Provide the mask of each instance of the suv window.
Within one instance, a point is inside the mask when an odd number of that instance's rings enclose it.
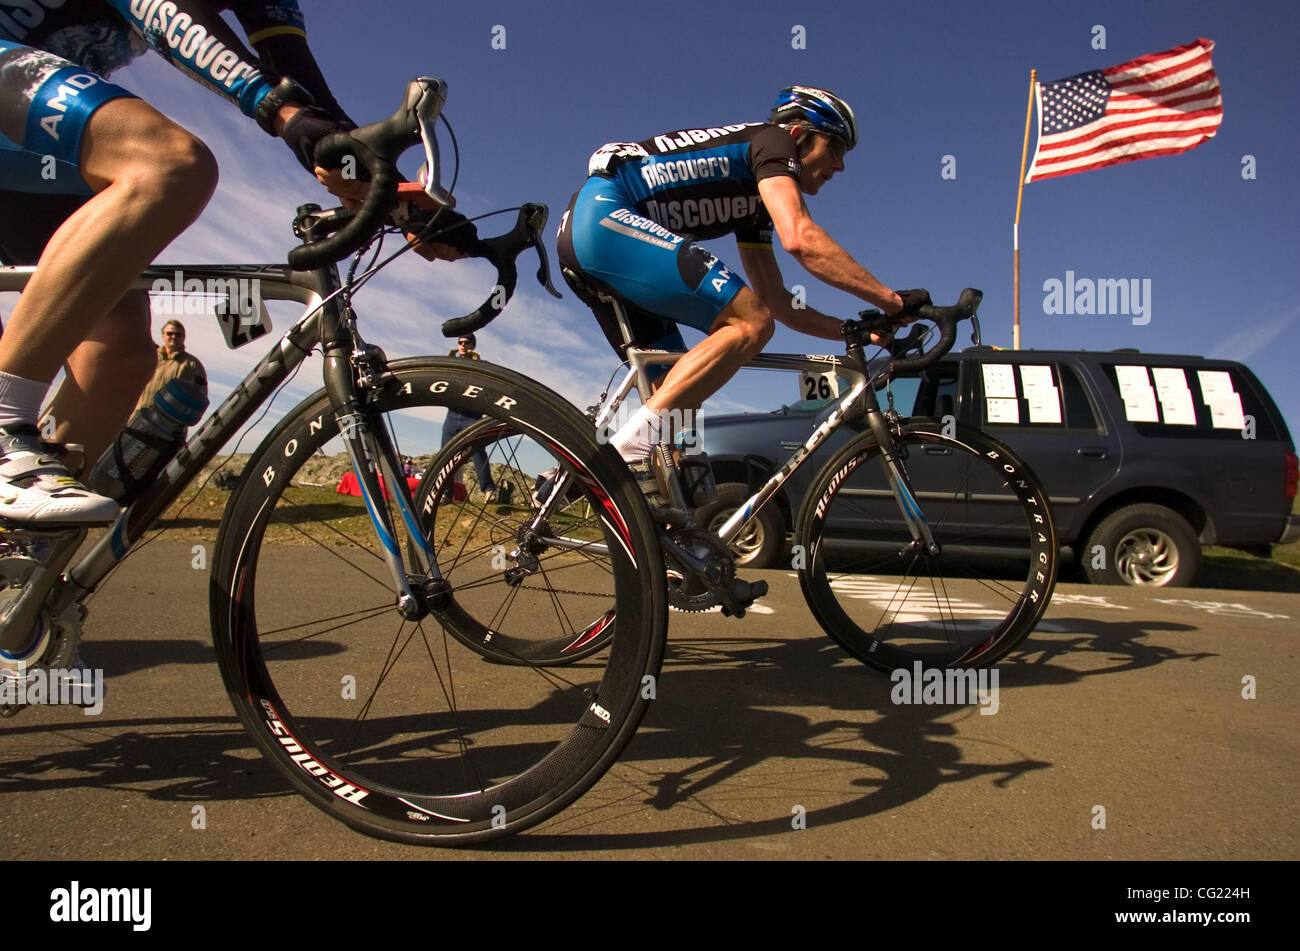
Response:
[[[888,389],[893,398],[895,409],[905,415],[930,415],[921,412],[918,403],[918,397],[922,390],[920,377],[915,376],[902,376],[889,381]],[[885,387],[881,387],[877,392],[877,397],[883,409],[888,405]]]
[[[940,418],[957,415],[958,381],[957,367],[955,365],[950,368],[940,368],[936,372],[944,373],[935,388],[933,408],[929,414]]]
[[[1164,367],[1153,365],[1108,364],[1103,364],[1107,377],[1119,395],[1127,417],[1140,435],[1161,438],[1198,438],[1240,441],[1245,427],[1253,420],[1255,439],[1274,440],[1278,438],[1269,414],[1250,383],[1233,367]]]
[[[1097,432],[1101,430],[1093,404],[1075,369],[1067,364],[994,363],[979,363],[975,385],[980,425],[993,427],[1012,426],[1041,429]]]

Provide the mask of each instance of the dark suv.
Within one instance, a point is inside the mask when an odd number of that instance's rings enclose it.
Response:
[[[1199,570],[1202,543],[1266,552],[1269,545],[1300,538],[1300,524],[1291,512],[1297,485],[1297,458],[1285,423],[1268,393],[1249,369],[1239,363],[1182,355],[1145,354],[1134,351],[1011,351],[977,347],[950,354],[920,376],[896,380],[891,386],[896,409],[904,415],[949,418],[990,432],[1024,457],[1038,475],[1050,496],[1062,546],[1070,548],[1092,582],[1189,586]],[[706,417],[700,430],[723,497],[739,502],[807,437],[829,401],[800,402],[771,413]],[[761,568],[779,561],[786,536],[815,472],[855,432],[843,426],[792,476],[737,549],[744,563]]]

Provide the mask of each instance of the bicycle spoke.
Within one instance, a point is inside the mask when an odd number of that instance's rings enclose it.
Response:
[[[392,604],[385,604],[374,607],[364,609],[345,615],[340,615],[330,618],[319,619],[301,624],[283,627],[265,632],[261,632],[260,636],[264,638],[289,631],[312,624],[335,620],[345,617],[352,617],[349,621],[287,641],[268,646],[267,650],[278,650],[324,634],[333,632],[392,611]],[[358,618],[351,615],[363,615]]]

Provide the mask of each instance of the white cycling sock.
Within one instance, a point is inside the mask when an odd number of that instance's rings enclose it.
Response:
[[[49,387],[49,381],[35,381],[0,371],[0,427],[24,424],[35,424],[40,412],[41,404]]]
[[[643,405],[632,418],[611,438],[610,443],[628,463],[645,462],[649,457],[653,447],[661,439],[662,419],[658,412]]]

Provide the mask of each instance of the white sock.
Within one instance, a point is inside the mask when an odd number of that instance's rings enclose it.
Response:
[[[0,427],[25,424],[34,425],[38,418],[42,402],[49,387],[49,381],[34,381],[0,371]]]
[[[649,457],[654,445],[660,441],[662,421],[658,412],[643,405],[637,412],[609,441],[627,463],[645,462]]]

